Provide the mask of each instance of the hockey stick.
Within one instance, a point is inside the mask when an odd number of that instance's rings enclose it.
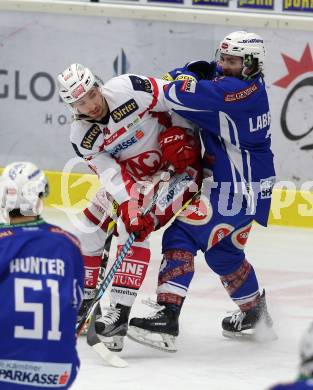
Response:
[[[103,281],[97,290],[97,292],[88,309],[84,314],[81,319],[76,326],[76,334],[79,335],[91,316],[98,302],[101,298],[104,293],[111,282],[114,276],[121,264],[126,255],[133,243],[136,237],[134,233],[131,233],[122,248],[118,256],[112,265],[109,271],[105,277]],[[143,214],[145,215],[150,212],[156,203],[164,187],[162,187],[156,191],[149,206],[146,209]],[[168,181],[173,175],[174,171],[169,169],[165,178],[161,178],[160,182]]]
[[[98,282],[98,289],[102,288],[102,292],[96,304],[94,304],[91,310],[87,335],[87,343],[99,354],[101,358],[113,367],[123,368],[128,366],[127,362],[108,349],[106,345],[101,341],[96,332],[95,325],[96,314],[100,305],[99,301],[105,290],[110,283],[135,239],[137,237],[132,233],[124,245],[117,259],[116,259],[103,283],[99,282],[103,277],[105,270],[105,266],[102,271],[102,275],[100,274]],[[108,229],[108,235],[106,240],[102,258],[103,258],[102,264],[107,264],[110,246],[113,234],[115,224],[113,220],[111,225]],[[143,214],[147,214],[153,207],[157,201],[164,188],[162,186],[154,195],[150,205]],[[168,181],[173,175],[175,171],[169,171],[167,177],[164,176],[162,181]],[[175,214],[175,216],[187,206],[195,196],[196,194]],[[88,322],[88,316],[85,321]]]
[[[89,320],[87,335],[87,344],[93,348],[100,356],[101,358],[109,364],[114,367],[122,368],[128,366],[127,362],[109,350],[105,345],[100,339],[96,333],[95,324],[97,312],[100,311],[100,302],[98,302],[93,311]],[[103,250],[97,285],[97,291],[102,283],[105,277],[105,273],[109,257],[110,250],[113,237],[113,233],[115,228],[116,223],[114,219],[108,224],[107,234]],[[117,204],[116,201],[113,205],[115,213],[117,215]]]

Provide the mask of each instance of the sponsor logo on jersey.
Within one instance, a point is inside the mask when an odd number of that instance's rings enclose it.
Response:
[[[254,93],[259,89],[255,82],[253,84],[244,89],[237,92],[231,93],[226,93],[224,96],[224,100],[226,103],[237,102],[235,101],[240,101],[247,98],[252,94]]]
[[[163,80],[171,82],[174,81],[174,80],[170,73],[166,73],[162,78]]]
[[[196,82],[198,80],[195,77],[189,74],[182,74],[178,75],[175,79],[175,81],[183,80],[192,81]]]
[[[137,130],[134,135],[130,138],[120,143],[113,148],[113,149],[107,151],[113,156],[113,157],[120,152],[127,149],[127,148],[136,143],[141,139],[144,135],[143,131],[139,130]]]
[[[195,225],[203,225],[209,222],[212,217],[213,212],[210,203],[205,199],[200,198],[195,200],[187,206],[186,210],[183,211],[179,214],[178,219],[188,224]]]
[[[80,146],[86,149],[91,150],[93,147],[97,139],[102,132],[99,126],[95,124],[94,124],[86,133],[84,137],[81,142]]]
[[[213,228],[211,233],[209,237],[207,250],[208,250],[219,242],[221,241],[231,233],[233,232],[234,228],[232,225],[226,224],[218,224]]]
[[[120,152],[127,149],[134,144],[138,142],[137,138],[134,136],[131,137],[131,138],[124,141],[118,144],[113,150],[109,150],[108,152],[114,157]]]
[[[112,135],[112,136],[107,139],[104,140],[104,143],[106,146],[111,144],[112,143],[126,132],[126,131],[125,127],[122,127],[113,134]]]
[[[138,115],[133,121],[126,125],[126,128],[129,129],[130,129],[134,126],[139,124],[140,118]]]
[[[271,197],[273,188],[276,180],[275,176],[271,176],[273,177],[270,177],[263,179],[260,180],[260,198],[263,199],[267,199]]]
[[[231,238],[232,242],[234,246],[241,250],[243,250],[245,246],[248,239],[249,235],[252,225],[252,222],[244,227],[239,229],[232,233]]]
[[[196,89],[196,82],[191,80],[184,80],[184,81],[181,87],[181,91],[184,92],[194,93]]]
[[[137,76],[132,75],[128,77],[130,78],[134,90],[139,91],[147,92],[148,93],[152,93],[152,87],[150,81],[147,79],[143,79]]]
[[[13,384],[28,385],[32,388],[43,387],[60,389],[67,385],[72,369],[72,364],[68,363],[50,363],[29,361],[13,360],[0,360],[0,381]]]
[[[128,159],[124,161],[127,165],[127,168],[135,177],[139,179],[145,176],[151,176],[159,170],[161,161],[161,152],[154,150],[148,151],[139,154]]]
[[[117,123],[119,122],[137,110],[139,107],[135,100],[133,99],[128,100],[128,101],[111,112],[111,116],[114,122]]]
[[[137,130],[135,134],[136,139],[139,140],[144,137],[144,132],[141,130]]]

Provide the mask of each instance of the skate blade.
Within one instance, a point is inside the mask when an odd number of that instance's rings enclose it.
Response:
[[[128,330],[127,336],[132,340],[141,344],[166,352],[173,353],[177,352],[177,349],[175,345],[176,337],[171,335],[151,332],[134,326],[130,326]]]
[[[117,352],[121,352],[124,346],[124,336],[117,336],[107,337],[103,336],[100,334],[98,334],[99,339],[100,339],[107,348],[111,351]]]
[[[106,347],[103,343],[99,342],[101,343],[95,344],[92,346],[95,351],[100,355],[102,359],[108,363],[110,365],[117,368],[124,368],[128,366],[128,363],[124,360],[122,359],[118,356],[113,353],[108,349]]]
[[[245,341],[258,342],[262,343],[274,341],[278,339],[278,337],[273,328],[269,328],[257,327],[256,329],[237,332],[233,332],[224,330],[222,331],[222,335],[227,338],[230,338],[236,340]]]

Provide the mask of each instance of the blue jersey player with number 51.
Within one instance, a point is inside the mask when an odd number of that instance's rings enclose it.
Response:
[[[83,285],[83,264],[78,240],[72,235],[58,227],[46,223],[40,216],[42,205],[42,198],[48,194],[48,183],[43,172],[30,162],[17,162],[6,166],[0,179],[0,202],[2,216],[6,223],[0,224],[0,390],[68,389],[75,379],[79,366],[79,361],[76,349],[75,329],[77,313],[81,301]]]

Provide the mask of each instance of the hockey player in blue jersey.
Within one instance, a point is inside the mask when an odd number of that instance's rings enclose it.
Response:
[[[305,332],[301,340],[300,345],[300,361],[299,376],[296,381],[291,383],[279,384],[269,389],[270,390],[313,390],[313,321]]]
[[[81,301],[83,285],[83,263],[78,241],[75,237],[58,227],[47,223],[40,217],[42,206],[42,199],[48,192],[48,183],[43,172],[30,162],[17,162],[6,166],[0,179],[0,202],[2,214],[7,221],[0,226],[0,390],[68,389],[75,379],[79,366],[79,361],[76,349],[75,329],[77,313]]]
[[[129,337],[145,344],[169,351],[176,351],[175,339],[179,332],[178,320],[180,311],[194,272],[193,259],[199,249],[204,253],[206,262],[213,271],[219,275],[222,283],[233,301],[240,309],[222,320],[223,335],[230,337],[254,333],[258,323],[270,331],[272,322],[267,310],[264,291],[260,291],[255,271],[246,258],[244,250],[253,219],[266,227],[269,213],[272,190],[275,180],[275,173],[271,148],[270,121],[269,105],[263,75],[265,52],[263,40],[259,35],[238,30],[228,35],[220,42],[217,54],[217,63],[196,62],[168,73],[168,79],[179,80],[169,83],[165,88],[165,97],[168,107],[199,126],[205,151],[204,162],[208,178],[204,180],[201,197],[194,200],[185,213],[177,218],[165,232],[163,239],[163,260],[159,275],[157,294],[159,309],[155,316],[144,318],[133,318],[130,322]],[[163,141],[163,153],[171,163],[171,156],[175,156],[175,147],[179,147],[179,140],[173,137]],[[170,148],[171,152],[167,154],[165,148]],[[161,337],[156,342],[156,334]]]

